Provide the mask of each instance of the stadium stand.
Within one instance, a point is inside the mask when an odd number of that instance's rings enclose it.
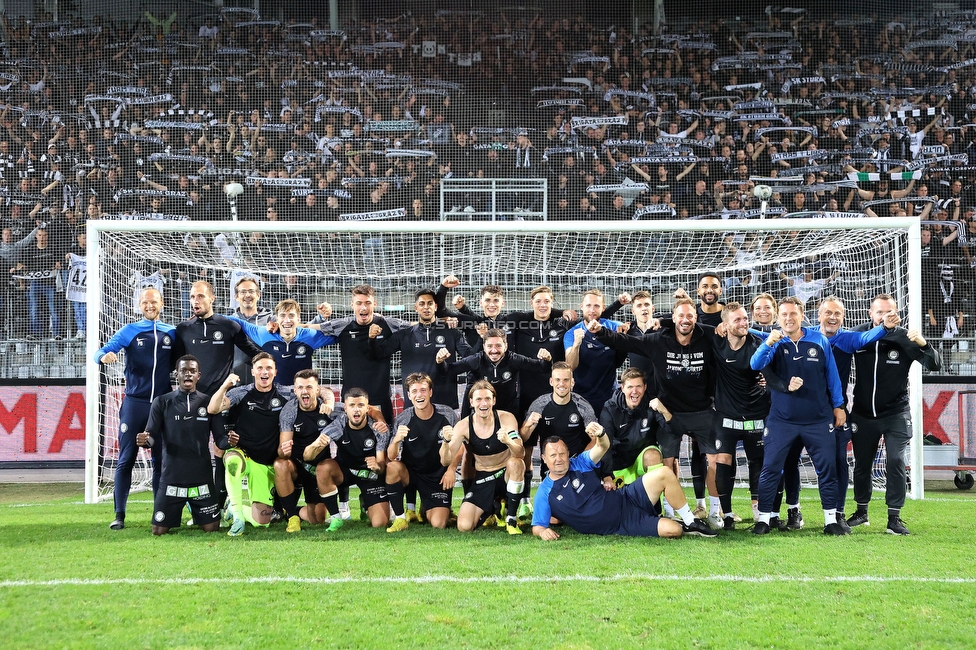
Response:
[[[235,211],[240,220],[436,219],[752,219],[761,216],[756,184],[773,188],[764,216],[917,215],[922,217],[928,335],[953,350],[952,338],[972,335],[965,317],[974,291],[968,237],[976,231],[976,165],[968,158],[976,146],[973,34],[964,27],[972,12],[936,12],[881,18],[773,7],[744,19],[675,21],[654,34],[650,22],[638,28],[590,24],[581,16],[552,18],[513,10],[443,11],[359,20],[331,29],[317,21],[267,19],[255,10],[229,7],[209,15],[151,16],[132,25],[105,17],[57,22],[4,17],[5,44],[0,65],[1,256],[10,264],[0,303],[0,377],[83,377],[84,292],[78,276],[85,245],[82,230],[87,219],[230,220],[233,214],[222,189],[228,181],[245,185]],[[495,202],[476,190],[440,192],[445,179],[546,179],[548,192],[504,191]],[[143,269],[165,275],[171,322],[187,317],[185,280],[202,276],[196,268]],[[815,258],[785,274],[811,283],[862,282]],[[218,267],[228,253],[225,243],[188,237],[184,244]],[[777,277],[750,277],[751,291],[787,295],[791,287]],[[302,285],[283,278],[266,288],[267,297],[301,295]]]

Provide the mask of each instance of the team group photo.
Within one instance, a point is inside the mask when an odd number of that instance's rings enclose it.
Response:
[[[976,256],[976,3],[958,2],[592,2],[157,0],[143,3],[9,0],[0,4],[0,249],[8,279],[0,284],[0,549],[0,612],[11,647],[618,647],[968,647],[976,631],[971,607],[976,461]]]

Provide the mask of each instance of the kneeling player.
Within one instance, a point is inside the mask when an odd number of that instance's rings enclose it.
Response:
[[[600,424],[609,437],[608,448],[599,471],[607,487],[628,485],[638,480],[662,464],[662,455],[657,440],[657,432],[661,426],[654,409],[667,410],[647,393],[646,373],[636,368],[628,368],[621,376],[621,386],[606,403],[600,415]]]
[[[515,417],[510,412],[494,410],[496,391],[489,381],[479,380],[471,386],[468,397],[473,412],[454,426],[450,435],[445,437],[440,450],[441,464],[447,467],[456,457],[463,443],[474,460],[475,474],[470,491],[466,493],[458,514],[458,531],[471,532],[495,512],[496,501],[504,498],[508,515],[505,521],[507,531],[513,535],[522,534],[515,517],[524,484],[524,449]]]
[[[389,502],[383,475],[386,469],[387,459],[386,451],[389,440],[388,428],[384,422],[374,420],[370,414],[371,409],[366,392],[362,388],[353,387],[347,391],[344,400],[344,412],[337,414],[335,419],[319,437],[325,445],[335,441],[338,450],[336,459],[323,460],[317,467],[318,486],[321,493],[327,496],[340,485],[359,485],[361,503],[365,508],[371,527],[386,527],[389,523]]]
[[[229,509],[233,519],[228,536],[238,536],[244,533],[245,521],[256,527],[266,527],[271,523],[273,499],[274,472],[273,465],[277,458],[280,434],[279,419],[282,408],[292,396],[292,390],[276,385],[276,361],[268,352],[260,352],[253,357],[251,366],[254,383],[232,388],[240,379],[231,372],[211,398],[208,408],[211,414],[229,411],[229,418],[233,423],[233,430],[228,433],[228,439],[233,448],[224,455],[223,463],[229,500]],[[243,506],[243,479],[247,477],[251,508],[246,510]]]
[[[338,510],[338,492],[335,487],[320,492],[316,474],[318,465],[331,458],[331,447],[319,438],[333,419],[334,397],[331,390],[320,391],[317,371],[305,368],[294,375],[295,398],[287,403],[280,413],[279,457],[274,464],[276,490],[288,520],[286,532],[300,532],[302,519],[311,524],[319,524],[332,517],[327,531],[332,532],[341,527],[343,522]],[[303,491],[306,504],[302,509],[298,507],[299,490]]]
[[[559,540],[559,534],[550,528],[551,517],[555,517],[578,532],[588,534],[660,537],[678,537],[684,534],[713,537],[718,534],[693,516],[676,477],[667,466],[661,466],[644,474],[641,479],[618,490],[606,490],[596,470],[610,445],[608,437],[602,429],[589,434],[596,442],[592,448],[571,459],[568,448],[560,437],[546,438],[542,451],[550,472],[536,492],[533,520],[533,534],[547,541]],[[659,517],[658,501],[665,494],[683,523]]]
[[[178,359],[176,373],[178,389],[156,398],[152,402],[146,430],[137,435],[136,442],[141,447],[152,447],[155,441],[160,441],[162,453],[161,484],[155,495],[152,531],[153,535],[163,535],[172,528],[180,526],[182,510],[188,503],[195,522],[207,533],[219,530],[219,506],[214,486],[209,442],[212,436],[215,446],[225,449],[229,446],[222,416],[209,417],[207,411],[208,396],[195,390],[200,377],[199,361],[190,354]]]
[[[445,437],[449,438],[458,419],[453,409],[432,402],[433,379],[424,373],[412,373],[403,383],[413,407],[406,409],[396,418],[393,437],[387,450],[390,459],[386,472],[386,487],[395,518],[386,532],[398,532],[409,527],[404,512],[403,498],[405,486],[414,486],[420,494],[422,510],[432,527],[445,529],[449,517],[458,461],[456,456],[446,468],[441,462],[440,448]]]

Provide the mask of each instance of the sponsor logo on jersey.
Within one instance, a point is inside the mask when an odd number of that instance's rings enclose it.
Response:
[[[412,438],[408,437],[407,440],[409,442],[413,442],[419,439],[419,435],[418,437],[414,437]]]
[[[809,357],[814,358],[818,356],[818,353],[816,348],[810,348],[808,349],[807,354]]]
[[[579,415],[574,413],[570,415],[569,420],[570,424],[575,424],[579,422]]]
[[[888,358],[892,360],[897,360],[899,357],[899,351],[893,349],[888,352]]]
[[[512,376],[512,373],[508,371],[505,371],[502,376],[503,380],[510,380]]]
[[[168,335],[163,337],[162,341],[164,346],[168,346],[171,345],[171,340],[169,336]]]
[[[370,449],[374,447],[375,442],[372,438],[368,438],[364,441],[363,445],[365,449]]]
[[[575,478],[572,480],[572,484],[573,488],[579,488],[580,484],[580,483],[579,479]]]
[[[144,339],[142,338],[138,338],[136,339],[137,347],[143,347],[144,345]]]
[[[441,344],[445,343],[445,338],[443,335],[439,335],[435,337],[435,339],[436,343]]]
[[[215,341],[221,341],[223,337],[223,333],[219,331],[215,331],[217,332],[214,332],[213,337]]]
[[[177,494],[177,490],[176,486],[175,486],[170,485],[166,487],[166,496],[175,497]]]
[[[126,423],[122,423],[120,427],[120,432],[124,433],[127,432],[128,428],[128,426]]]
[[[328,422],[324,419],[321,419],[317,421],[317,426],[321,428],[327,426]]]
[[[281,403],[280,399],[276,398],[272,398],[271,405],[274,408],[280,407]]]
[[[197,411],[198,415],[202,417],[206,416],[207,414],[207,409],[204,407],[199,407]]]

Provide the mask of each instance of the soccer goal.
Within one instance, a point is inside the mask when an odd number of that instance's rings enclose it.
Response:
[[[818,218],[755,220],[563,222],[530,221],[176,222],[96,219],[88,222],[88,359],[119,327],[140,317],[135,298],[143,286],[160,287],[165,301],[163,321],[175,324],[188,316],[189,284],[198,279],[208,279],[216,288],[215,312],[228,314],[231,282],[243,271],[259,277],[263,286],[262,304],[271,307],[282,297],[297,298],[306,317],[314,316],[316,303],[330,302],[340,316],[349,303],[349,287],[366,282],[377,288],[380,312],[412,319],[413,293],[419,287],[434,287],[449,273],[462,280],[457,291],[475,306],[481,285],[494,284],[504,288],[508,309],[525,309],[531,288],[544,284],[552,287],[558,308],[575,309],[584,290],[599,287],[610,301],[624,291],[650,290],[658,310],[669,311],[674,290],[682,286],[693,294],[699,272],[718,271],[726,281],[725,297],[768,292],[779,298],[792,293],[806,300],[808,317],[815,321],[818,298],[834,293],[846,301],[848,327],[865,322],[870,298],[881,292],[895,296],[907,327],[921,327],[919,224],[917,218]],[[93,502],[110,496],[117,454],[118,406],[124,391],[121,373],[89,363],[87,375],[86,501]],[[911,452],[911,496],[923,496],[921,441],[921,370],[916,366],[911,377],[914,436]],[[316,366],[325,382],[339,386],[339,354],[329,347],[316,353]],[[134,476],[134,490],[149,487],[148,459],[142,458]],[[883,487],[883,462],[876,471],[876,486]],[[805,484],[815,484],[815,476],[806,476]]]

